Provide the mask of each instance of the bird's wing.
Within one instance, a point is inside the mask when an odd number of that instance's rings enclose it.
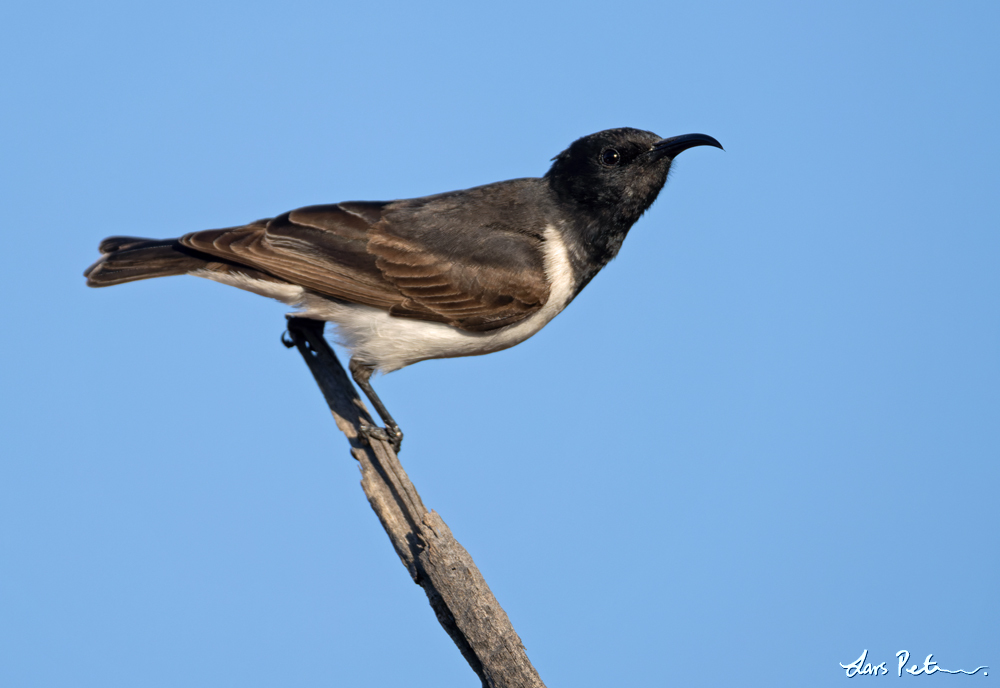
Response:
[[[343,203],[302,208],[268,220],[262,220],[243,227],[201,231],[188,234],[178,239],[182,245],[227,261],[251,267],[312,291],[349,302],[367,305],[387,310],[402,303],[404,298],[396,288],[384,278],[375,264],[375,257],[367,253],[366,248],[370,227],[380,216],[383,203]]]
[[[352,202],[308,207],[243,227],[195,232],[180,238],[181,245],[228,261],[245,265],[328,297],[387,310],[394,316],[442,322],[467,331],[488,331],[516,323],[542,307],[548,297],[539,234],[525,233],[522,228],[482,227],[473,219],[467,223],[435,221],[435,204],[422,204],[418,210],[398,203]]]

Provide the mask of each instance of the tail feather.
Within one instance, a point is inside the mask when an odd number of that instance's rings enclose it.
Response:
[[[115,236],[106,239],[98,246],[103,256],[84,272],[89,287],[102,287],[151,278],[184,274],[205,267],[212,258],[185,248],[175,239],[155,240],[134,237]]]

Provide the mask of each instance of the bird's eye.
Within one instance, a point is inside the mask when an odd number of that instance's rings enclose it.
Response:
[[[607,148],[600,155],[600,160],[603,165],[610,167],[619,164],[621,157],[618,151],[612,148]]]

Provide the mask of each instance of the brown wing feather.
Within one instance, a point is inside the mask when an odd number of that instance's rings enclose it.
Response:
[[[462,262],[430,251],[427,247],[391,234],[380,226],[374,229],[367,249],[378,257],[376,265],[406,298],[406,302],[390,309],[395,316],[420,318],[429,311],[445,319],[449,324],[470,331],[487,331],[518,322],[540,308],[548,296],[547,285],[530,272],[521,272]]]
[[[366,233],[371,224],[363,215],[348,211],[345,207],[375,204],[342,204],[303,208],[269,220],[263,220],[243,227],[195,232],[181,237],[180,242],[186,247],[261,270],[281,279],[326,296],[387,310],[405,299],[392,284],[386,280],[375,265],[375,258],[366,252]]]
[[[386,203],[355,202],[307,207],[242,227],[194,232],[179,239],[183,246],[253,268],[328,297],[387,310],[395,316],[443,322],[468,331],[487,331],[516,323],[542,307],[548,297],[541,247],[541,228],[528,228],[515,222],[511,227],[482,227],[475,216],[456,216],[455,209],[465,207],[456,196],[480,191],[474,190],[409,201]]]
[[[376,266],[408,298],[404,304],[392,308],[392,313],[405,317],[419,317],[428,310],[444,318],[455,327],[470,331],[488,331],[516,323],[541,308],[550,296],[543,258],[545,221],[537,212],[540,189],[535,180],[508,181],[456,192],[392,203],[384,208],[382,221],[372,227],[367,250],[378,258]]]

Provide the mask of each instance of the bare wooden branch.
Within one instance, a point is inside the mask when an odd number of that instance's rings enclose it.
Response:
[[[362,473],[362,487],[398,555],[416,583],[422,586],[437,617],[484,685],[493,688],[544,688],[542,681],[528,659],[520,639],[468,553],[453,537],[449,528],[436,512],[427,510],[388,442],[364,437],[359,432],[360,423],[375,424],[339,361],[323,336],[324,322],[300,318],[289,318],[288,332],[316,380],[341,431],[347,436]]]

